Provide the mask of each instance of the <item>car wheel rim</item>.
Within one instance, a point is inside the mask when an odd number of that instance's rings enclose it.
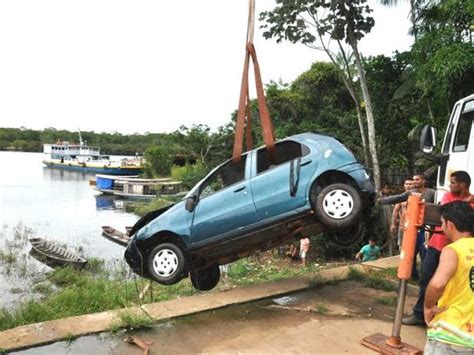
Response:
[[[325,196],[323,200],[323,209],[326,214],[331,217],[335,219],[342,219],[348,216],[352,212],[354,204],[352,196],[346,191],[341,189],[337,189],[332,191]]]
[[[155,256],[153,260],[153,268],[156,273],[161,277],[168,277],[174,274],[177,269],[179,264],[177,254],[173,251],[169,249],[161,249]]]

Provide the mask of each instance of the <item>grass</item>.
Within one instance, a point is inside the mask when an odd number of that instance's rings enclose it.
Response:
[[[329,309],[322,304],[318,304],[318,306],[317,304],[314,311],[319,314],[327,314],[329,311]]]
[[[390,296],[386,297],[381,297],[376,299],[376,302],[383,305],[390,306],[396,306],[397,302],[397,297],[395,296]]]
[[[53,293],[53,288],[50,283],[45,282],[41,282],[33,286],[33,290],[36,294],[37,293],[44,295],[49,295]]]
[[[96,274],[101,273],[106,273],[107,271],[104,260],[96,258],[89,258],[85,268],[88,272]]]
[[[160,197],[162,198],[157,198],[148,203],[139,203],[133,204],[133,211],[130,211],[140,216],[144,216],[146,214],[150,212],[167,206],[174,203],[172,200],[166,198]]]
[[[125,328],[129,330],[147,328],[151,327],[154,321],[149,317],[144,314],[139,314],[128,312],[121,312],[120,315],[120,321],[111,325],[108,330],[112,332],[116,332],[120,329]]]
[[[303,268],[298,265],[291,265],[289,264],[279,265],[273,260],[252,261],[251,258],[245,258],[237,261],[231,264],[228,274],[230,282],[236,285],[251,285],[264,282],[275,281],[292,277],[300,276],[317,272],[320,268],[313,265]]]
[[[11,249],[7,250],[9,251],[4,251],[0,250],[0,262],[4,263],[5,264],[13,264],[17,262],[17,257],[16,257]]]
[[[324,278],[317,274],[316,274],[309,279],[309,286],[313,288],[315,288],[328,285],[335,285],[343,280],[334,279],[330,279]]]
[[[69,343],[69,344],[73,342],[73,341],[77,339],[77,336],[71,333],[68,333],[65,338],[65,341]]]
[[[138,295],[148,281],[141,279],[134,280],[126,279],[116,279],[107,273],[92,275],[86,272],[80,272],[70,268],[56,269],[48,275],[48,281],[52,284],[58,286],[58,290],[46,295],[44,299],[36,300],[31,299],[23,302],[14,310],[0,309],[0,331],[31,323],[41,322],[45,321],[122,308],[139,304]],[[172,286],[165,286],[153,284],[153,297],[148,297],[142,302],[157,302],[191,295],[196,292],[192,287],[188,279]]]
[[[397,290],[390,278],[387,278],[386,274],[377,271],[370,273],[365,273],[353,268],[349,269],[348,279],[356,281],[363,283],[367,287],[379,290],[388,291],[392,291]]]

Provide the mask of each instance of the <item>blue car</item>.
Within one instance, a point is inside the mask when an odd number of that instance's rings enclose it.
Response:
[[[189,275],[194,287],[200,290],[209,290],[216,286],[220,277],[219,266],[242,258],[254,253],[276,247],[289,240],[330,230],[337,234],[339,238],[353,240],[359,229],[362,210],[373,203],[374,190],[367,173],[348,148],[335,138],[326,135],[311,133],[304,133],[289,137],[276,143],[276,154],[271,158],[264,146],[244,153],[239,161],[230,160],[217,167],[191,189],[182,202],[153,212],[138,220],[131,231],[132,238],[125,252],[126,261],[135,273],[165,285],[175,284]]]

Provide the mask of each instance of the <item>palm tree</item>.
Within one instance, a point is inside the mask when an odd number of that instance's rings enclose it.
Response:
[[[427,8],[437,4],[441,2],[442,0],[378,0],[379,3],[386,6],[396,6],[403,1],[405,2],[408,1],[410,4],[410,19],[412,26],[410,32],[414,37],[415,42],[417,41],[418,33],[418,24],[420,20],[420,10],[423,8]]]

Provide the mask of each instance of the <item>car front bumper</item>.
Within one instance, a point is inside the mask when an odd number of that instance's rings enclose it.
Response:
[[[145,260],[143,255],[140,250],[136,244],[136,238],[133,238],[130,242],[125,251],[124,256],[127,263],[133,271],[135,273],[141,276],[146,276],[146,269]]]

